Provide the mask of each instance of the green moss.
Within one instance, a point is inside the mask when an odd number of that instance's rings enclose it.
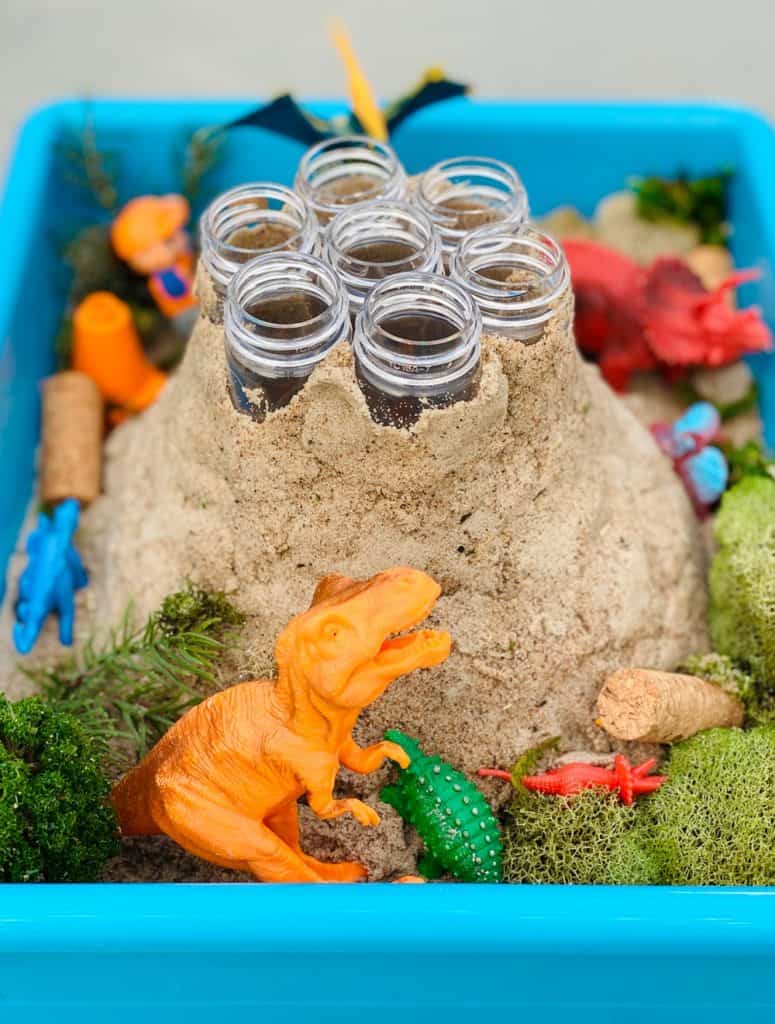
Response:
[[[757,680],[762,697],[775,690],[775,482],[763,476],[748,476],[724,495],[714,528],[719,547],[711,568],[709,623],[712,640],[716,650],[737,662]]]
[[[515,799],[504,836],[504,879],[509,882],[547,884],[650,884],[657,881],[656,867],[646,846],[638,841],[634,829],[639,806],[626,807],[614,794],[591,788],[568,798],[532,794]]]
[[[710,885],[769,885],[775,883],[775,726],[762,726],[746,732],[736,729],[711,729],[673,746],[664,770],[670,780],[656,793],[639,805],[637,839],[650,860],[656,865],[663,884]]]
[[[187,633],[221,633],[229,628],[241,625],[244,621],[244,617],[221,591],[208,591],[189,582],[184,589],[168,596],[163,602],[156,615],[156,622],[163,633],[168,637]]]
[[[710,653],[690,656],[678,667],[677,671],[695,675],[722,688],[740,699],[745,707],[745,720],[747,725],[775,723],[775,692],[766,689],[747,671],[727,655]]]
[[[517,793],[504,834],[504,879],[509,882],[563,884],[768,885],[775,884],[775,725],[764,725],[747,730],[723,728],[708,730],[673,746],[661,771],[669,778],[655,794],[639,798],[631,808],[621,804],[616,795],[592,789],[567,798]]]
[[[114,812],[108,801],[110,786],[102,761],[102,748],[90,738],[75,718],[52,707],[40,698],[29,698],[13,703],[0,695],[0,882],[46,881],[51,882],[88,882],[97,880],[106,861],[117,852],[117,828]]]

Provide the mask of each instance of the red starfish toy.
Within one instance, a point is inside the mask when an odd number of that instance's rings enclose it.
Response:
[[[662,257],[645,269],[623,254],[600,243],[579,239],[567,239],[562,243],[569,264],[576,303],[575,332],[579,348],[596,359],[607,382],[617,391],[626,390],[632,373],[658,368],[723,365],[748,352],[770,349],[773,339],[758,309],[735,310],[727,303],[727,292],[759,275],[755,270],[734,273],[717,288],[710,292],[682,259]]]
[[[573,762],[540,775],[523,777],[521,781],[527,789],[548,794],[568,796],[593,787],[601,787],[613,792],[618,791],[623,804],[630,805],[637,795],[656,791],[666,780],[668,776],[648,775],[657,765],[656,759],[650,759],[635,767],[622,754],[616,754],[613,771],[582,762]]]

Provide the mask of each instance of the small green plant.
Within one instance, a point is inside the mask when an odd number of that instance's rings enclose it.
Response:
[[[198,199],[202,190],[204,180],[215,167],[220,159],[226,135],[222,128],[209,126],[196,129],[189,137],[184,150],[182,173],[182,192],[192,204]]]
[[[69,136],[60,148],[60,154],[65,163],[64,177],[73,184],[88,192],[98,206],[107,211],[113,211],[118,204],[117,173],[116,155],[99,147],[93,114],[87,109],[83,127],[80,133]]]
[[[75,717],[35,696],[13,703],[0,695],[0,882],[90,882],[98,879],[106,861],[118,852],[116,816],[109,802],[110,784],[102,759],[103,749]]]
[[[146,279],[132,272],[114,253],[110,237],[110,228],[108,224],[92,224],[82,229],[65,244],[63,250],[63,259],[73,273],[69,299],[74,306],[90,293],[101,290],[109,291],[134,307],[149,308],[153,307],[153,300],[149,292]]]
[[[223,592],[207,590],[189,583],[186,588],[166,597],[156,615],[155,620],[160,630],[167,636],[172,637],[188,633],[210,633],[214,631],[220,633],[225,629],[242,625],[244,617],[234,606]]]
[[[103,646],[88,642],[80,654],[45,668],[23,669],[53,706],[77,715],[92,734],[107,745],[115,768],[137,761],[185,711],[201,701],[205,692],[215,684],[214,670],[229,635],[244,619],[221,592],[212,592],[191,585],[168,597],[140,629],[133,627],[131,609]]]
[[[638,216],[649,221],[661,221],[668,220],[694,225],[700,230],[700,239],[703,243],[725,245],[728,234],[728,195],[732,172],[727,170],[715,175],[693,179],[681,174],[673,180],[655,176],[635,179],[630,183],[636,195]]]

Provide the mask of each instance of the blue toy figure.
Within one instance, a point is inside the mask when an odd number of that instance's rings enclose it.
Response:
[[[681,478],[699,515],[704,518],[708,511],[720,498],[727,486],[729,474],[727,462],[721,450],[710,442],[717,438],[721,429],[720,415],[714,406],[706,402],[698,402],[689,407],[674,424],[655,424],[650,428],[661,450],[672,459],[675,470]]]
[[[19,653],[26,654],[34,647],[45,619],[52,611],[59,615],[59,636],[61,644],[72,645],[75,607],[74,593],[88,583],[88,577],[80,557],[72,542],[79,521],[80,505],[76,499],[67,498],[58,505],[51,516],[41,513],[36,527],[28,536],[26,548],[30,561],[19,579],[19,597],[16,609],[16,622],[13,633],[15,646]]]

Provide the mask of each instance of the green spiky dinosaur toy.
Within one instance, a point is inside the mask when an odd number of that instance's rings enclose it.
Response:
[[[502,880],[502,849],[500,827],[491,809],[480,790],[461,773],[437,756],[426,756],[416,741],[397,730],[389,730],[385,735],[387,739],[399,745],[411,758],[410,767],[400,771],[397,781],[381,790],[380,799],[395,809],[401,817],[416,829],[426,846],[426,852],[418,864],[418,870],[427,878],[436,878],[446,872],[463,881],[496,883]]]

